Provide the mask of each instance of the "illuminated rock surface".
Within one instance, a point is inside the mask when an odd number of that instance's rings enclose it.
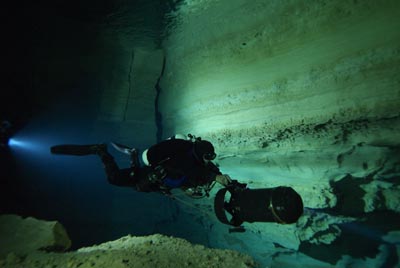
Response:
[[[377,263],[364,265],[393,267],[398,261],[398,245],[385,242],[381,235],[391,230],[398,230],[400,190],[399,186],[400,78],[400,7],[398,1],[331,1],[327,2],[277,1],[222,1],[187,1],[177,13],[177,20],[164,44],[168,61],[163,81],[162,110],[166,134],[191,132],[213,142],[216,146],[218,154],[217,160],[222,171],[254,188],[284,185],[291,186],[302,195],[306,211],[295,227],[262,225],[253,224],[250,228],[284,247],[299,250],[307,255],[339,266],[347,264],[346,254],[358,259],[368,256]],[[272,258],[279,263],[282,258],[290,259],[287,254],[283,258],[277,251]],[[385,256],[392,256],[388,263],[384,262]],[[375,241],[368,243],[367,235]],[[244,240],[245,246],[252,245]]]
[[[24,219],[21,217],[14,215],[0,215],[0,257],[3,258],[10,253],[21,254],[26,254],[38,250],[57,250],[61,251],[69,249],[71,245],[71,242],[63,226],[58,221],[41,221],[31,217]]]
[[[75,251],[60,253],[56,253],[41,241],[48,236],[42,237],[43,231],[52,232],[51,223],[30,218],[23,220],[21,219],[13,221],[19,226],[3,226],[8,219],[3,221],[3,215],[1,221],[1,231],[12,228],[19,235],[11,237],[5,244],[3,235],[1,238],[2,251],[8,250],[7,254],[0,257],[0,267],[91,267],[169,267],[173,268],[178,267],[197,267],[201,268],[218,267],[224,267],[228,268],[233,267],[243,268],[256,266],[255,262],[250,257],[235,251],[227,250],[210,249],[200,245],[194,245],[182,239],[164,236],[157,234],[145,237],[138,237],[126,236],[114,241],[79,249]],[[24,244],[27,240],[31,243],[42,244],[46,249],[35,247],[28,247]],[[36,237],[23,237],[35,231],[38,232]],[[20,246],[17,248],[10,248],[10,242]],[[18,227],[24,225],[29,225],[31,229],[21,228]],[[33,226],[30,222],[35,221]],[[25,248],[25,252],[20,250]]]

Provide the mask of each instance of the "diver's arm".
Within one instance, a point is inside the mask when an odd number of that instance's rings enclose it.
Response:
[[[212,162],[209,162],[208,165],[207,164],[209,170],[210,170],[214,177],[214,178],[212,179],[226,187],[228,185],[232,182],[232,180],[229,175],[225,174],[222,174],[222,173],[218,167]]]

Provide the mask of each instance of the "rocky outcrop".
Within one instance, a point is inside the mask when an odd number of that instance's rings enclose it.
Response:
[[[45,221],[36,219],[31,217],[25,218],[15,215],[0,215],[0,258],[3,258],[9,254],[22,254],[22,255],[36,251],[64,251],[70,248],[71,242],[65,229],[58,221]]]
[[[144,237],[134,237],[129,235],[113,241],[64,253],[54,252],[54,244],[59,248],[61,243],[48,243],[47,233],[54,231],[54,222],[41,221],[31,218],[23,219],[13,215],[1,216],[2,234],[1,238],[2,252],[0,256],[0,267],[8,268],[17,267],[100,267],[106,268],[111,267],[167,267],[190,267],[207,268],[211,267],[226,268],[236,267],[243,268],[257,267],[255,261],[250,257],[235,251],[212,249],[199,245],[193,245],[185,240],[156,234]],[[9,232],[14,232],[11,236]]]

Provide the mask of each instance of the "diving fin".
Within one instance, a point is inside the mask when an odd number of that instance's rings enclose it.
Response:
[[[53,154],[70,155],[81,156],[93,154],[98,154],[102,151],[106,151],[107,149],[106,144],[101,144],[81,145],[68,144],[64,144],[62,145],[58,145],[52,146],[49,151]]]

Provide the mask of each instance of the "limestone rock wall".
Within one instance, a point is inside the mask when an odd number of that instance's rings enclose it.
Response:
[[[345,122],[353,119],[390,117],[398,114],[398,64],[399,59],[398,6],[397,1],[387,1],[378,4],[374,1],[315,1],[308,3],[297,1],[255,1],[251,4],[237,0],[229,5],[223,1],[215,1],[199,10],[186,6],[182,7],[181,17],[166,43],[168,62],[165,82],[164,107],[166,126],[171,130],[203,132],[230,130],[267,124],[266,129],[281,129],[286,126],[325,122],[331,120]]]
[[[111,127],[119,142],[124,142],[132,146],[137,146],[145,144],[148,146],[155,143],[156,139],[156,133],[155,110],[154,112],[156,93],[155,85],[162,70],[163,54],[161,50],[157,49],[147,49],[127,43],[120,45],[119,50],[112,51],[115,55],[109,66],[111,72],[100,78],[103,83],[103,89],[100,95],[99,106],[97,114],[97,120],[94,130],[95,134],[102,133],[109,133]],[[149,135],[149,133],[154,133],[154,135]]]
[[[288,253],[279,253],[280,245],[287,249],[299,250],[309,256],[334,264],[347,266],[349,260],[342,256],[348,254],[355,258],[367,256],[376,260],[375,265],[389,265],[378,255],[396,255],[396,246],[386,243],[386,238],[376,237],[373,242],[351,228],[382,229],[382,233],[397,229],[400,161],[399,156],[400,108],[400,5],[398,1],[299,1],[295,0],[269,1],[220,0],[216,1],[185,1],[173,15],[178,18],[170,27],[164,44],[167,62],[162,84],[161,106],[165,137],[177,133],[191,133],[214,142],[218,154],[217,161],[222,171],[254,188],[284,185],[291,186],[300,193],[307,209],[295,227],[270,224],[251,224],[248,228],[255,234],[261,234],[266,244],[275,245],[275,261],[285,263],[290,260]],[[247,243],[246,239],[238,239],[236,243],[244,250],[249,250],[263,256],[259,244]],[[218,233],[220,244],[232,242]],[[353,245],[350,241],[362,241],[363,247]]]
[[[162,108],[166,136],[175,133],[193,133],[211,140],[216,145],[221,168],[239,179],[252,179],[255,185],[290,184],[302,192],[307,206],[314,207],[332,207],[337,203],[329,182],[340,180],[347,174],[361,177],[387,169],[391,169],[395,163],[388,163],[389,156],[396,155],[398,145],[400,90],[399,84],[400,58],[399,5],[397,1],[314,1],[310,2],[290,1],[229,1],[202,1],[202,5],[188,1],[181,7],[176,24],[172,27],[165,43],[167,58],[167,66],[163,81]],[[316,192],[320,193],[319,198],[311,194]]]

